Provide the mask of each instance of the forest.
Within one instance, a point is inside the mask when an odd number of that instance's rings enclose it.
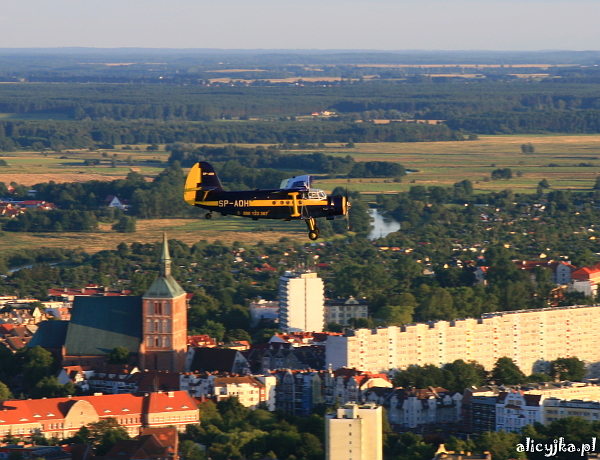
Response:
[[[0,150],[95,148],[106,145],[194,143],[222,144],[241,143],[284,144],[310,144],[365,142],[410,142],[460,140],[478,134],[540,133],[600,133],[600,102],[595,83],[579,83],[550,78],[546,80],[482,81],[465,82],[455,81],[436,82],[430,76],[417,81],[386,79],[351,81],[346,84],[313,86],[247,85],[191,86],[139,84],[34,84],[20,83],[0,86]],[[435,121],[430,124],[413,122],[414,120]],[[328,116],[312,116],[326,111]]]

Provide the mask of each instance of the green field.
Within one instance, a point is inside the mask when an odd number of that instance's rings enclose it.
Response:
[[[351,149],[335,144],[319,150],[329,155],[343,156],[351,155],[358,161],[394,161],[419,172],[406,175],[399,184],[391,179],[318,179],[314,185],[329,191],[340,185],[372,195],[382,193],[395,193],[408,190],[412,185],[433,185],[450,186],[464,179],[471,179],[477,192],[501,191],[508,188],[516,192],[532,193],[541,179],[548,179],[553,189],[591,190],[600,171],[600,135],[482,136],[476,141],[423,143],[388,143],[356,144],[356,148]],[[169,236],[191,244],[203,239],[213,241],[218,239],[228,243],[239,241],[254,243],[259,241],[274,242],[285,236],[297,241],[306,241],[306,226],[301,222],[288,222],[215,216],[212,220],[170,219],[138,221],[138,231],[133,234],[114,233],[108,224],[101,225],[100,231],[91,235],[83,233],[45,234],[5,233],[1,240],[5,247],[16,249],[27,247],[82,247],[91,252],[106,249],[114,249],[122,240],[128,243],[160,240],[162,230],[168,230]],[[0,181],[8,183],[13,181],[27,185],[53,180],[59,182],[81,181],[97,179],[110,180],[125,176],[131,169],[125,162],[128,156],[132,156],[134,163],[133,168],[149,178],[155,176],[164,168],[169,155],[167,151],[149,152],[139,145],[140,150],[122,150],[118,147],[103,158],[101,152],[77,151],[55,152],[10,152],[1,157],[7,161],[10,166],[0,168]],[[511,168],[514,178],[509,180],[484,181],[495,168]],[[520,145],[531,142],[535,148],[535,154],[522,154]],[[95,167],[83,166],[84,159],[102,159],[102,164]],[[112,153],[117,153],[119,161],[117,169],[109,167]],[[307,153],[313,150],[297,150],[288,153]],[[157,160],[163,163],[148,163],[147,160]],[[518,170],[523,174],[517,178]]]
[[[482,136],[476,141],[421,143],[389,143],[357,144],[355,149],[337,148],[326,149],[325,153],[337,156],[351,155],[358,161],[392,161],[401,163],[408,169],[419,171],[403,177],[401,183],[396,183],[391,179],[328,179],[318,181],[321,187],[328,189],[341,185],[367,193],[373,193],[406,191],[414,184],[429,186],[433,185],[450,186],[459,180],[470,179],[474,184],[475,190],[481,192],[502,190],[509,188],[516,192],[531,192],[535,190],[539,181],[545,178],[556,189],[588,190],[594,185],[596,177],[600,171],[600,135],[512,135],[508,136]],[[485,182],[493,170],[499,168],[511,168],[514,179]],[[522,154],[520,145],[531,142],[535,149],[535,153]],[[516,176],[520,171],[521,177]]]

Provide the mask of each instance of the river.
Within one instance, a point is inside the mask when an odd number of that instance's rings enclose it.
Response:
[[[372,229],[368,236],[369,240],[374,240],[378,238],[384,237],[391,233],[398,231],[401,227],[400,223],[389,217],[383,216],[379,209],[370,209],[369,212],[370,215],[373,220],[371,224],[372,225]]]

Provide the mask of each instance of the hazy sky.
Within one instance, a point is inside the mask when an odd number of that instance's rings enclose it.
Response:
[[[600,50],[600,0],[287,0],[0,0],[0,48],[43,47],[130,47],[175,48],[363,49],[486,50]]]

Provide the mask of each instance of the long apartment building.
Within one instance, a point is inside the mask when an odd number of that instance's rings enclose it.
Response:
[[[354,367],[371,372],[379,372],[394,369],[403,369],[411,365],[422,365],[431,364],[440,366],[458,359],[477,361],[488,370],[492,369],[497,359],[505,356],[513,359],[523,372],[527,374],[546,370],[549,362],[560,357],[577,357],[587,363],[589,376],[600,376],[600,336],[597,332],[600,322],[600,306],[571,306],[484,314],[481,318],[412,324],[401,327],[394,326],[374,329],[347,330],[344,335],[327,337],[326,346],[326,363],[334,368]]]
[[[115,418],[119,424],[125,428],[130,436],[138,436],[143,428],[157,428],[173,426],[179,431],[185,430],[186,425],[199,423],[199,411],[193,399],[184,391],[175,391],[171,392],[155,392],[140,396],[130,394],[102,395],[57,398],[21,400],[8,400],[0,403],[0,439],[7,436],[27,437],[35,435],[60,439],[71,437],[83,426],[109,418]]]

